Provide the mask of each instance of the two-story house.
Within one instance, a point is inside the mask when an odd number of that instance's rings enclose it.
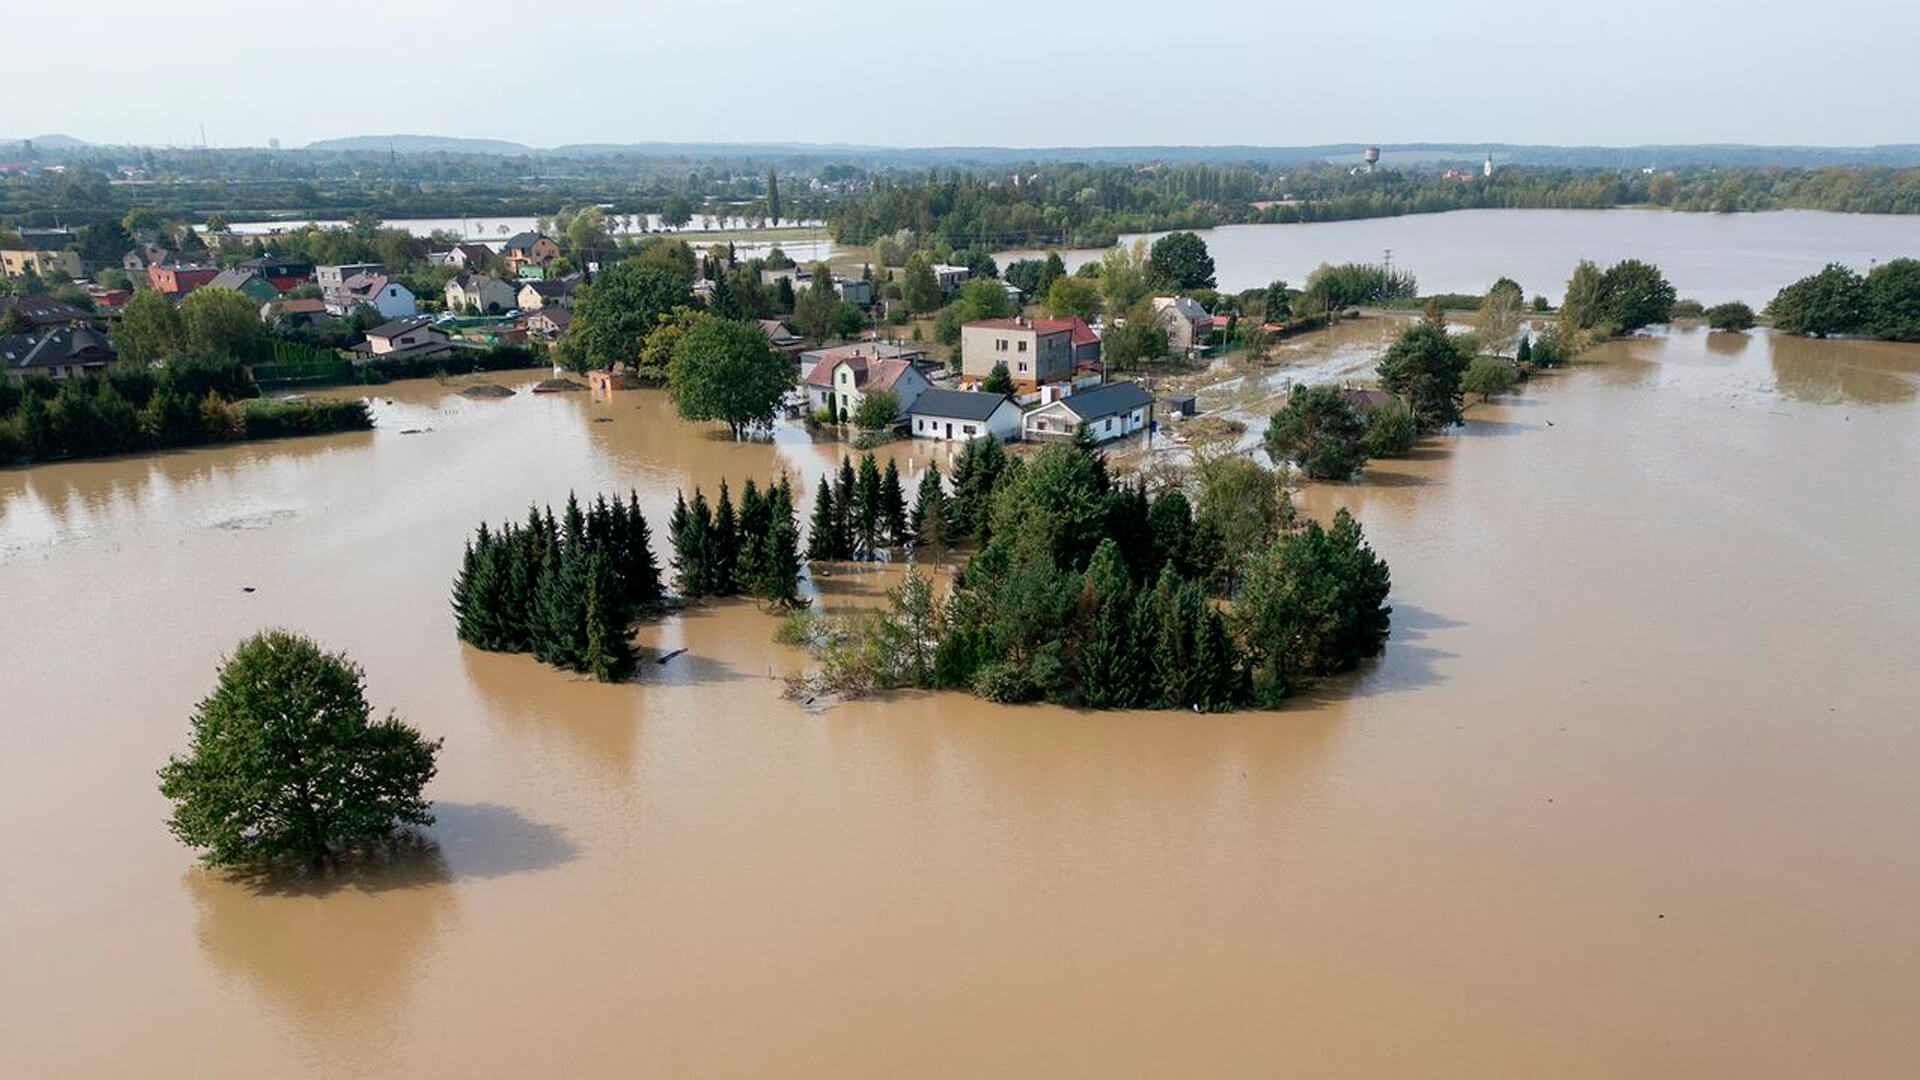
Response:
[[[961,332],[962,374],[976,380],[987,378],[996,364],[1004,363],[1017,388],[1028,392],[1043,384],[1069,381],[1073,378],[1075,366],[1072,328],[1064,322],[1038,321],[1021,317],[977,321],[963,325]]]
[[[1189,352],[1205,344],[1213,329],[1212,317],[1197,301],[1185,296],[1153,297],[1152,306],[1155,317],[1166,331],[1169,350]]]
[[[497,314],[513,309],[517,301],[514,286],[497,278],[477,275],[462,275],[448,281],[443,292],[447,310],[460,313]]]
[[[447,333],[433,324],[429,316],[417,315],[388,322],[368,330],[366,340],[355,347],[358,362],[385,359],[410,359],[446,351],[455,347]]]
[[[561,256],[561,250],[554,240],[542,234],[529,231],[516,234],[508,239],[502,249],[501,257],[511,271],[516,272],[527,266],[546,267]]]
[[[870,343],[823,350],[808,354],[820,357],[805,380],[811,409],[816,412],[837,411],[839,416],[852,417],[870,392],[887,391],[894,395],[902,416],[929,387],[928,381],[911,360],[877,354],[882,351]]]

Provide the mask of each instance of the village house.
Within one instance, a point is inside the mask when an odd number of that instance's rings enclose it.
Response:
[[[279,293],[284,293],[309,282],[313,278],[314,268],[312,264],[301,260],[285,259],[272,256],[261,256],[238,263],[236,269],[252,272],[264,279]]]
[[[263,304],[260,310],[261,320],[271,326],[278,326],[288,328],[307,326],[327,317],[327,313],[324,301],[317,298],[302,299],[287,299],[273,300]]]
[[[891,349],[880,343],[862,343],[804,354],[818,357],[806,380],[809,406],[815,412],[832,411],[837,405],[840,415],[852,417],[869,392],[886,391],[893,393],[903,415],[929,387],[929,382],[910,359],[880,354]]]
[[[83,265],[78,252],[51,244],[48,236],[29,236],[24,230],[20,241],[8,241],[4,248],[0,248],[0,274],[8,278],[22,277],[31,274],[44,279],[57,272],[72,278],[83,277]]]
[[[115,358],[115,351],[105,335],[87,326],[72,327],[63,326],[38,335],[0,335],[0,360],[8,377],[16,381],[38,375],[60,380],[103,371]]]
[[[1039,321],[1021,317],[977,321],[966,324],[961,329],[962,374],[974,380],[985,379],[997,363],[1004,363],[1017,388],[1030,392],[1042,384],[1070,381],[1075,373],[1073,331],[1065,322]]]
[[[558,337],[564,334],[570,326],[572,313],[570,309],[556,305],[534,312],[526,318],[526,325],[529,332],[551,338]]]
[[[568,307],[572,305],[576,282],[564,279],[544,279],[521,282],[517,294],[517,306],[524,311],[536,311],[551,306]]]
[[[529,231],[516,234],[508,239],[503,246],[501,257],[511,272],[517,273],[527,266],[547,267],[562,255],[557,242],[542,234]]]
[[[971,277],[971,271],[969,267],[947,264],[932,264],[931,269],[936,280],[943,292],[952,293]]]
[[[173,255],[155,243],[143,243],[128,251],[121,259],[121,268],[131,274],[144,274],[149,266],[174,261]]]
[[[0,301],[0,312],[10,312],[30,324],[34,333],[40,333],[54,328],[74,325],[86,322],[90,319],[89,313],[77,307],[46,294],[35,294]]]
[[[195,264],[168,264],[164,265],[150,265],[147,270],[148,281],[152,288],[172,299],[180,299],[196,289],[209,283],[222,272],[218,267]]]
[[[1166,331],[1169,350],[1189,352],[1204,345],[1213,328],[1212,316],[1196,301],[1186,296],[1154,297],[1151,302],[1155,317]]]
[[[255,272],[236,266],[222,271],[207,282],[205,287],[231,289],[263,303],[279,296],[280,292],[266,278]]]
[[[1009,395],[935,388],[922,392],[908,411],[912,437],[946,441],[970,441],[990,434],[1003,441],[1012,441],[1020,436],[1022,429],[1022,411]]]
[[[1027,412],[1024,417],[1023,437],[1038,441],[1072,439],[1083,423],[1096,442],[1106,442],[1147,428],[1152,422],[1153,398],[1139,383],[1127,381],[1107,384],[1061,397]]]
[[[430,245],[428,260],[431,265],[450,267],[460,271],[471,272],[485,269],[497,261],[494,253],[482,243],[459,243],[450,245]]]
[[[103,314],[117,313],[133,296],[131,289],[109,289],[89,281],[85,287],[89,297],[93,301],[96,313]]]
[[[1076,317],[1061,319],[1034,319],[1036,325],[1054,328],[1064,328],[1069,330],[1072,360],[1079,370],[1088,370],[1099,363],[1102,352],[1101,338],[1084,319]]]
[[[357,274],[346,279],[337,290],[322,295],[328,312],[338,316],[346,316],[362,305],[371,307],[381,316],[388,319],[399,319],[416,314],[418,310],[416,297],[406,286],[382,274]]]
[[[447,351],[455,347],[447,333],[433,324],[429,316],[417,315],[391,321],[367,330],[366,340],[355,347],[357,363],[377,359],[411,359]]]
[[[461,275],[448,281],[444,289],[444,297],[447,310],[458,313],[497,314],[513,309],[516,303],[516,294],[514,286],[497,278],[475,275]]]
[[[791,357],[799,355],[804,349],[804,341],[784,319],[774,318],[758,320],[758,324],[767,337],[774,351]]]
[[[322,265],[314,268],[314,280],[324,294],[341,289],[347,279],[356,275],[369,274],[386,274],[386,266],[381,263],[361,263],[357,264]]]
[[[799,372],[803,376],[815,368],[824,359],[857,353],[871,358],[884,359],[900,359],[924,368],[929,363],[925,351],[917,346],[896,341],[868,341],[855,344],[804,350],[798,354]]]

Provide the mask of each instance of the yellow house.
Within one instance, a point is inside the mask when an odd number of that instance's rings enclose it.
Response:
[[[68,277],[77,279],[83,276],[82,262],[77,252],[63,249],[33,249],[21,248],[0,250],[0,268],[8,278],[21,277],[30,272],[45,279],[54,270],[64,272]]]

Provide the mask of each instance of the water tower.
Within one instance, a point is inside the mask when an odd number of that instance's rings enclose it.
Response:
[[[1363,160],[1369,173],[1374,171],[1380,157],[1380,148],[1376,146],[1368,146],[1363,153]]]

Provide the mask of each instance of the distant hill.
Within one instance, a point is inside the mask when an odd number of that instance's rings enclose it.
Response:
[[[523,144],[504,140],[424,135],[395,134],[359,136],[316,141],[308,144],[306,149],[351,152],[392,150],[401,153],[455,153],[509,155],[515,156],[535,153],[533,149]]]
[[[55,133],[28,137],[0,138],[0,146],[18,146],[27,141],[31,141],[36,148],[54,150],[75,149],[90,146],[88,142],[67,135]]]

